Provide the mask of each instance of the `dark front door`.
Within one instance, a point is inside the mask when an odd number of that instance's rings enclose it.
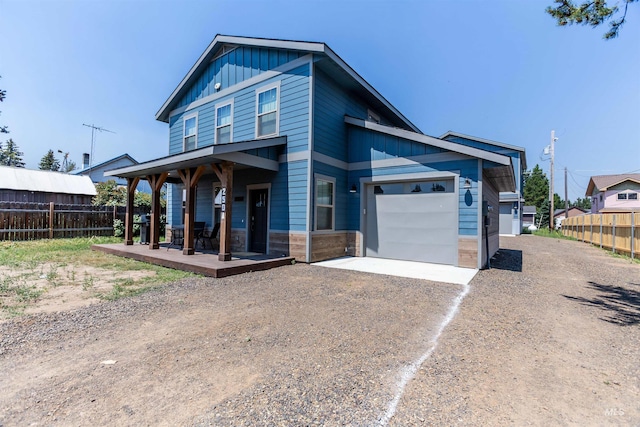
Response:
[[[266,253],[267,233],[268,205],[268,189],[257,189],[255,190],[250,190],[249,196],[250,210],[249,227],[250,225],[249,236],[249,251],[261,253]]]

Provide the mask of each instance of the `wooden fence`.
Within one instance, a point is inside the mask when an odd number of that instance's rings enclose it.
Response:
[[[640,223],[640,213],[626,213],[624,214],[594,214],[577,216],[565,219],[562,224],[562,231],[564,235],[611,250],[615,253],[622,253],[637,259],[640,248],[640,231],[638,230]]]
[[[97,236],[113,236],[114,232],[113,226],[115,218],[125,220],[125,207],[82,205],[74,205],[47,203],[0,202],[0,240],[28,240],[50,238],[82,237]]]

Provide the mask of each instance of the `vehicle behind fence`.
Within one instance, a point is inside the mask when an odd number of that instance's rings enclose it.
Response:
[[[640,233],[638,230],[640,223],[640,213],[621,213],[617,214],[596,214],[584,215],[563,219],[562,228],[563,235],[571,237],[581,241],[586,242],[611,250],[615,253],[620,253],[628,255],[634,258],[638,258],[638,251],[640,248]]]
[[[114,236],[114,220],[119,219],[124,221],[126,209],[121,206],[102,206],[46,203],[0,202],[0,240],[30,240],[48,238],[62,238],[100,236]]]

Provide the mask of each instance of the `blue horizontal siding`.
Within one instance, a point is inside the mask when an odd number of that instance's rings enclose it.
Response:
[[[187,115],[198,112],[197,138],[198,148],[214,144],[215,132],[215,104],[222,104],[233,99],[233,130],[232,141],[245,141],[255,139],[256,107],[256,92],[263,87],[280,80],[280,92],[279,131],[280,135],[286,135],[288,140],[287,149],[290,152],[302,151],[308,149],[309,131],[309,96],[310,90],[309,63],[261,83],[244,89],[228,97],[211,102],[171,117],[170,122],[170,154],[176,154],[182,152],[183,131],[183,118]],[[273,151],[261,151],[258,155],[273,159],[277,159]]]
[[[308,166],[308,162],[305,160],[301,161],[291,162],[281,164],[280,169],[272,181],[271,198],[272,196],[270,229],[279,230],[306,231],[307,194]]]
[[[303,52],[299,52],[252,47],[239,47],[212,61],[192,85],[178,103],[176,107],[181,107],[209,95],[216,93],[215,84],[220,83],[221,89],[225,89],[267,71],[278,67],[303,55]]]

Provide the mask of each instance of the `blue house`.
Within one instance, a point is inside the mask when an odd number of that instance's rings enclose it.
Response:
[[[205,222],[208,229],[220,222],[220,260],[230,259],[232,252],[253,252],[294,256],[298,261],[311,262],[347,255],[402,259],[478,268],[498,249],[500,192],[516,192],[513,157],[498,150],[425,135],[324,43],[263,39],[217,35],[155,115],[169,126],[168,156],[107,172],[127,179],[130,190],[143,178],[150,183],[155,200],[164,181],[169,183],[167,216],[170,227],[184,226],[184,255],[194,253],[193,222]],[[151,249],[158,248],[157,221],[152,214]],[[128,233],[125,244],[133,243]]]

